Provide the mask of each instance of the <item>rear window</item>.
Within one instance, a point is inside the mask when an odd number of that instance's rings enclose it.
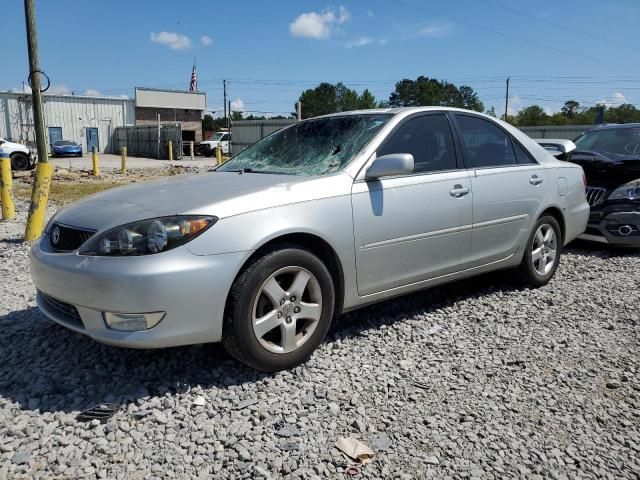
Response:
[[[593,130],[586,132],[577,138],[574,142],[579,150],[583,150],[613,153],[623,155],[633,155],[640,154],[640,127],[633,127],[631,128],[620,128]]]

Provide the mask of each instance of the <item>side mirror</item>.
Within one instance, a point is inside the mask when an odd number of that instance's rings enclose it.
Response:
[[[369,180],[376,179],[387,176],[393,176],[408,175],[414,173],[414,160],[413,155],[404,153],[395,153],[381,156],[376,158],[368,169],[367,168],[365,179]]]
[[[576,145],[570,140],[562,139],[536,139],[536,142],[546,149],[549,153],[557,158],[565,158],[567,154],[571,152],[576,149]]]

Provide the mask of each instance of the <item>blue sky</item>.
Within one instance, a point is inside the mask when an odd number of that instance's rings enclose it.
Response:
[[[550,111],[559,108],[566,99],[574,98],[586,105],[598,102],[640,104],[640,42],[636,31],[640,20],[639,0],[536,0],[418,0],[322,1],[194,0],[179,2],[162,0],[54,1],[36,0],[42,68],[51,77],[53,91],[133,96],[133,86],[188,88],[193,61],[196,56],[200,89],[206,91],[210,110],[222,109],[222,78],[229,79],[229,96],[237,109],[260,112],[289,113],[301,91],[323,81],[341,81],[360,92],[367,87],[380,99],[387,99],[396,80],[424,75],[474,87],[487,107],[494,105],[500,114],[504,109],[504,78],[511,76],[511,106],[516,109],[536,102]],[[23,4],[22,0],[4,0],[3,5],[1,90],[20,88],[28,73]]]

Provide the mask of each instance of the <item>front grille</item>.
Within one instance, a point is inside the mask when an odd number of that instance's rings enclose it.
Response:
[[[606,188],[594,187],[587,187],[586,194],[587,200],[590,206],[595,206],[604,200],[607,192]]]
[[[50,234],[50,241],[53,248],[58,251],[70,251],[75,250],[92,237],[96,231],[71,227],[56,223],[51,229]]]
[[[64,318],[65,320],[79,328],[84,328],[81,318],[75,306],[71,304],[58,300],[38,290],[38,293],[46,307]]]

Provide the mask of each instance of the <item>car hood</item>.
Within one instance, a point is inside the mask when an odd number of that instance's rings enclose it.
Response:
[[[261,209],[349,193],[353,179],[345,173],[341,173],[319,177],[305,177],[284,175],[226,172],[210,172],[193,176],[181,175],[134,185],[113,188],[73,203],[56,214],[55,220],[65,225],[95,230],[101,230],[144,219],[181,214],[191,214],[214,215],[221,218]]]
[[[76,150],[80,148],[80,146],[78,145],[54,145],[53,147],[54,149],[63,150]]]
[[[11,151],[12,152],[18,151],[26,153],[30,153],[30,151],[28,147],[19,143],[4,141],[5,142],[0,145],[0,149],[6,149]]]
[[[591,186],[599,186],[607,188],[615,188],[627,182],[640,178],[640,155],[625,155],[608,152],[600,152],[581,150],[575,150],[571,154],[568,160],[581,166],[584,170],[587,182]]]

